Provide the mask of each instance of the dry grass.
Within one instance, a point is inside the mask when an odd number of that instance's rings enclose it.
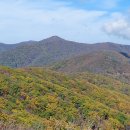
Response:
[[[7,124],[7,123],[0,122],[0,130],[35,130],[31,128],[25,128],[24,126],[20,125],[16,125],[16,124],[12,122]]]

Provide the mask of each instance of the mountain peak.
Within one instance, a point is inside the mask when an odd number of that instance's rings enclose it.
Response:
[[[54,39],[63,39],[61,37],[54,35],[56,36],[52,36],[49,38]]]
[[[58,36],[52,36],[46,39],[43,40],[45,41],[51,42],[58,41],[63,41],[64,39]]]

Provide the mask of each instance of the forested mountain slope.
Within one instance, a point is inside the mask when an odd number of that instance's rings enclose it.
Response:
[[[130,123],[130,85],[122,83],[120,81],[105,77],[104,76],[87,73],[72,75],[67,75],[57,72],[46,69],[38,68],[11,69],[6,67],[1,66],[0,69],[0,120],[6,123],[10,121],[16,124],[21,124],[27,127],[42,129],[54,129],[58,128],[63,129],[67,129],[69,128],[73,130],[86,129],[94,127],[99,127],[103,130],[114,130],[124,129],[124,127]],[[127,92],[123,91],[127,88]],[[94,79],[91,78],[94,76]]]
[[[0,43],[0,53],[4,51],[7,51],[13,48],[14,48],[15,45],[13,44],[14,45],[8,44]]]
[[[72,58],[71,59],[62,61],[52,65],[52,69],[64,72],[71,73],[84,72],[89,71],[95,73],[100,73],[108,75],[113,76],[116,78],[122,79],[123,81],[128,82],[130,81],[130,59],[128,55],[123,54],[119,52],[113,51],[99,51],[95,52],[79,56]]]
[[[105,43],[89,44],[79,43],[71,41],[65,40],[57,36],[55,36],[39,41],[29,41],[23,42],[16,44],[8,45],[10,44],[4,44],[0,45],[0,64],[3,65],[12,67],[16,67],[35,66],[43,66],[54,63],[55,62],[72,58],[76,56],[82,55],[84,54],[93,53],[97,51],[103,51],[103,50],[120,52],[121,54],[126,56],[130,54],[130,46],[128,45],[123,45],[111,43]]]

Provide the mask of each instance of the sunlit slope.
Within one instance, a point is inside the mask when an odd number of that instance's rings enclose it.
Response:
[[[68,76],[61,73],[55,72],[50,70],[39,68],[12,69],[4,67],[0,67],[0,115],[1,113],[0,119],[6,122],[11,121],[33,127],[37,127],[37,125],[44,127],[45,129],[54,128],[67,128],[69,127],[75,130],[76,129],[92,127],[92,125],[95,125],[104,129],[124,128],[124,124],[125,125],[129,123],[130,113],[130,96],[124,94],[117,88],[113,90],[107,87],[103,87],[103,82],[101,87],[98,81],[94,83],[86,79],[82,78],[78,76]],[[123,85],[120,82],[119,80],[119,85]],[[89,77],[89,73],[85,76]],[[114,88],[114,82],[112,87]]]

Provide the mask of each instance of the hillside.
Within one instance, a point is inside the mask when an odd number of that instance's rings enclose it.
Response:
[[[130,85],[122,83],[120,81],[98,75],[95,75],[94,79],[91,78],[94,74],[86,73],[70,76],[60,73],[46,69],[38,68],[11,69],[6,67],[0,67],[0,120],[8,124],[8,123],[12,122],[15,124],[20,124],[27,127],[31,127],[34,129],[73,129],[71,130],[87,129],[90,127],[99,127],[105,130],[110,130],[119,129],[123,128],[130,123]],[[123,91],[127,89],[127,93]]]
[[[125,81],[128,82],[130,79],[130,60],[129,56],[123,53],[121,53],[114,51],[97,51],[99,52],[95,52],[84,55],[78,56],[71,59],[60,62],[53,65],[52,64],[52,69],[64,72],[71,73],[84,72],[88,71],[96,73],[100,73],[105,74],[116,77],[116,78],[120,78]]]
[[[87,46],[88,45],[76,43],[67,41],[58,37],[55,36],[41,41],[31,43],[25,42],[20,43],[20,44],[21,45],[17,44],[18,46],[17,47],[12,49],[9,51],[4,52],[0,54],[0,64],[7,66],[14,67],[32,66],[42,66],[51,63],[68,58],[70,58],[74,56],[75,55],[83,54],[86,51],[85,46]]]
[[[113,51],[120,52],[127,55],[128,54],[130,54],[130,46],[128,45],[123,45],[111,43],[105,43],[89,44],[79,43],[71,41],[65,40],[57,36],[55,36],[39,41],[29,41],[23,42],[16,44],[9,45],[5,44],[4,43],[4,47],[2,50],[2,46],[0,46],[0,64],[3,65],[12,67],[16,67],[35,66],[43,66],[54,63],[55,62],[60,62],[58,61],[69,59],[74,57],[77,56],[90,53],[92,52],[107,50]],[[6,45],[8,48],[9,49],[5,48]],[[4,50],[4,52],[2,51],[3,50]]]
[[[10,45],[12,44],[8,44],[0,43],[0,53],[4,51],[7,51],[15,47],[15,45],[14,44]]]

